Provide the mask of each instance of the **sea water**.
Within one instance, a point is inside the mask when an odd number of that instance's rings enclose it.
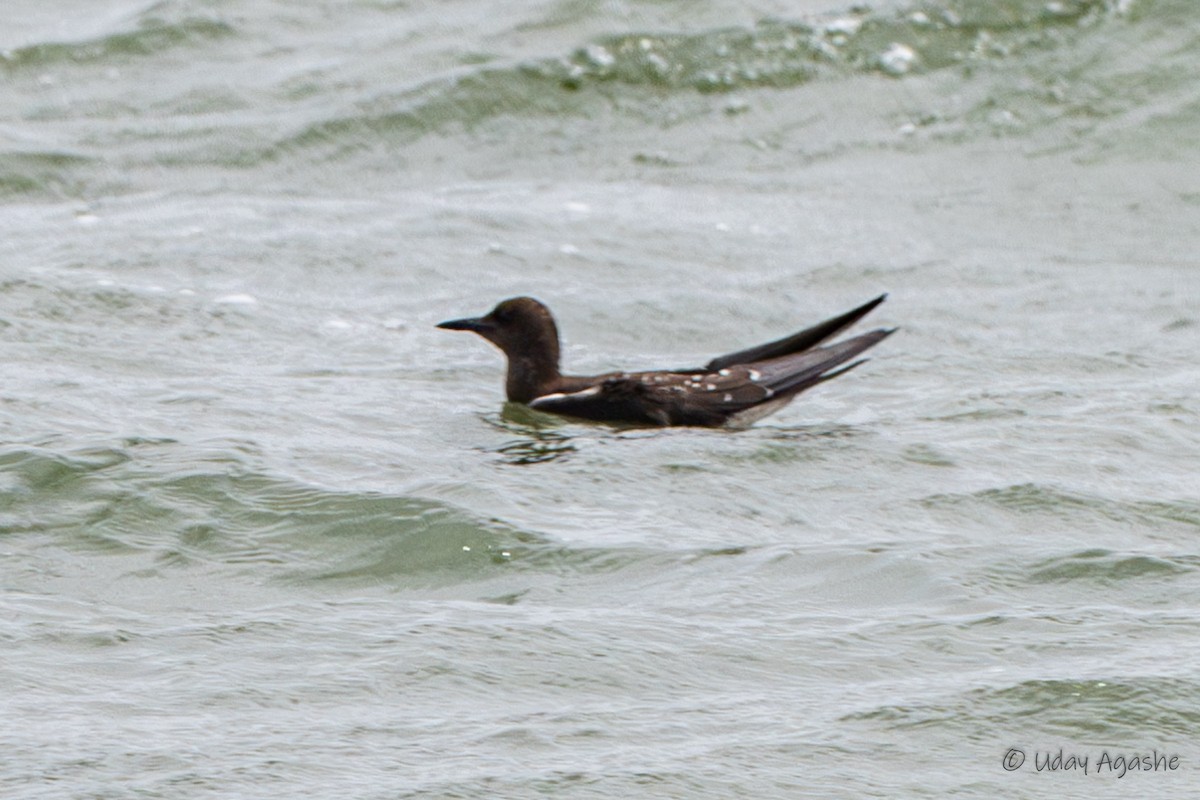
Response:
[[[7,0],[0,38],[0,792],[11,798],[648,798],[1193,797],[1200,782],[1200,326],[1200,193],[1197,16],[1193,0],[1092,0],[916,3],[540,1],[262,0]],[[503,402],[501,355],[479,338],[433,328],[517,294],[535,294],[557,313],[570,371],[692,366],[837,314],[885,291],[891,296],[863,325],[900,326],[863,366],[745,431],[622,429],[546,417]]]

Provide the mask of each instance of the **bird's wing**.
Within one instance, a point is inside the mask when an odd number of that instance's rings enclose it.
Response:
[[[593,420],[658,425],[720,425],[733,415],[764,403],[775,402],[777,407],[807,388],[844,373],[858,365],[861,361],[842,366],[892,333],[895,329],[880,329],[831,345],[779,358],[695,373],[665,372],[622,373],[597,378],[595,383],[574,391],[559,392],[536,398],[528,404],[536,410]]]
[[[705,370],[712,371],[740,364],[744,364],[777,358],[808,350],[844,330],[856,322],[884,301],[888,295],[884,294],[852,310],[791,335],[768,343],[713,358],[705,367]]]
[[[743,365],[747,369],[757,374],[755,382],[771,390],[772,396],[796,394],[812,386],[837,376],[857,366],[861,361],[836,369],[896,332],[894,328],[874,330],[831,345],[819,347],[803,352]]]
[[[597,421],[620,422],[660,425],[673,424],[663,405],[665,397],[654,386],[646,384],[636,376],[621,374],[600,379],[598,383],[573,391],[558,392],[535,398],[528,404],[531,408],[541,411]]]

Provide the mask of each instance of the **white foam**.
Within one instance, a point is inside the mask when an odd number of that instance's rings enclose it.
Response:
[[[612,66],[615,62],[615,57],[605,47],[595,44],[586,45],[584,52],[589,61],[595,66],[605,69]]]
[[[824,25],[824,29],[827,34],[839,34],[851,36],[858,32],[864,22],[860,19],[851,17],[846,17],[833,20]]]
[[[895,76],[906,74],[916,65],[918,58],[916,51],[906,45],[899,43],[892,43],[878,58],[880,69],[889,74]]]
[[[243,293],[231,293],[233,294],[224,295],[214,298],[213,302],[220,304],[229,305],[252,306],[258,304],[258,300],[251,295]]]

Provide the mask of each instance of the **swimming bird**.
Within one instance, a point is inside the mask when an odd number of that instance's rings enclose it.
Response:
[[[845,373],[867,360],[850,361],[894,332],[896,328],[881,328],[832,344],[820,345],[866,315],[887,298],[884,294],[852,310],[780,339],[714,358],[701,368],[609,373],[591,376],[574,376],[561,374],[559,336],[554,317],[545,305],[529,296],[506,299],[482,317],[448,320],[437,325],[440,329],[473,331],[498,347],[507,357],[506,393],[509,401],[526,404],[536,410],[595,421],[670,426],[746,426],[786,405],[804,390]]]

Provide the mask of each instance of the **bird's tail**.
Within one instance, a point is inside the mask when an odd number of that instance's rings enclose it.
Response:
[[[753,368],[759,371],[761,384],[772,390],[775,396],[793,396],[811,387],[846,373],[863,363],[867,359],[860,359],[844,365],[895,332],[896,327],[871,331],[835,344],[809,350],[805,352],[754,363]]]
[[[808,350],[848,328],[884,301],[888,297],[886,293],[852,310],[789,336],[761,345],[714,358],[706,365],[705,370],[714,371],[727,367],[778,358]]]

